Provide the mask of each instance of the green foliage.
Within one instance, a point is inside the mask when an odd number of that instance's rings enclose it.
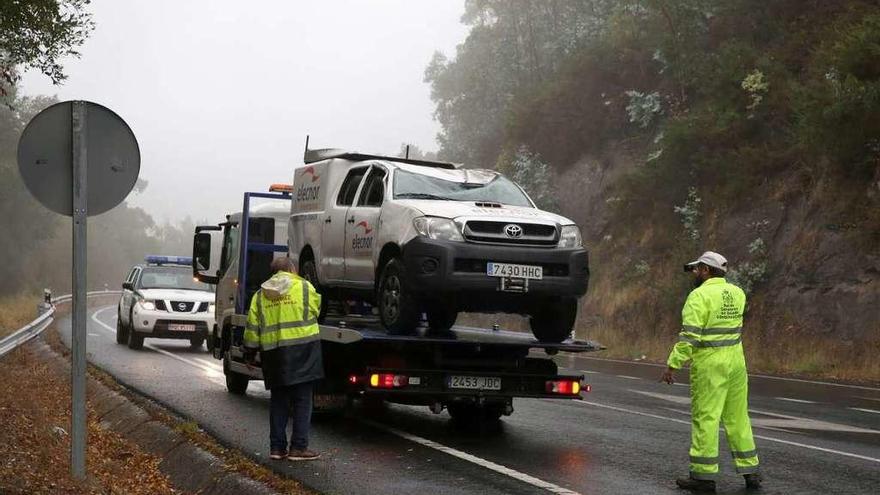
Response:
[[[509,163],[502,164],[499,168],[508,173],[511,179],[523,188],[540,209],[555,212],[559,212],[559,205],[557,199],[557,192],[551,181],[552,173],[547,163],[543,162],[538,154],[532,152],[525,146],[520,146]]]
[[[687,199],[683,206],[674,206],[674,212],[680,216],[682,225],[689,240],[696,242],[700,240],[700,220],[702,216],[701,206],[702,200],[699,196],[695,187],[689,188]]]
[[[90,14],[84,11],[90,0],[7,0],[0,3],[0,95],[5,96],[19,80],[19,70],[32,68],[40,71],[51,79],[53,83],[58,84],[66,78],[61,62],[64,57],[80,55],[75,49],[82,45],[94,27]]]
[[[766,246],[762,238],[758,237],[751,242],[747,247],[750,257],[750,259],[729,270],[727,277],[731,282],[743,289],[746,294],[752,293],[755,287],[766,279],[769,266],[769,257]]]

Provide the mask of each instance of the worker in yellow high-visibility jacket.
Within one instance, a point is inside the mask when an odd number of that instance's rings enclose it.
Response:
[[[261,285],[260,289],[252,298],[243,339],[247,361],[252,362],[254,353],[260,352],[260,360],[266,388],[270,390],[270,458],[277,460],[286,458],[293,461],[317,459],[320,455],[308,449],[314,383],[324,377],[319,327],[317,321],[321,305],[321,297],[309,282],[296,275],[289,258],[274,259],[270,267],[275,274]],[[292,417],[293,426],[289,451],[286,435],[287,424]]]
[[[692,428],[689,477],[677,479],[679,488],[697,491],[714,491],[718,474],[719,422],[723,423],[737,472],[744,476],[747,488],[759,488],[762,481],[758,468],[759,463],[748,414],[748,379],[741,339],[746,297],[740,288],[726,281],[727,260],[718,253],[708,251],[695,261],[685,265],[685,271],[694,273],[695,289],[689,294],[682,311],[682,329],[667,361],[668,366],[660,380],[672,385],[675,371],[691,360],[690,381]]]

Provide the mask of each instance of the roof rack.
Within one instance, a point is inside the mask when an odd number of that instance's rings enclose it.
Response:
[[[421,160],[399,157],[395,157],[363,153],[349,150],[335,148],[317,149],[312,150],[308,149],[309,139],[307,135],[304,156],[304,163],[308,164],[324,160],[335,158],[341,158],[354,161],[377,160],[384,160],[420,166],[448,169],[456,169],[460,168],[460,164],[448,162]]]

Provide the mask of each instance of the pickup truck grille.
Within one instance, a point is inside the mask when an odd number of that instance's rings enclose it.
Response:
[[[466,221],[463,231],[464,236],[467,240],[475,242],[515,245],[546,246],[555,246],[558,242],[558,234],[556,225],[478,220]]]

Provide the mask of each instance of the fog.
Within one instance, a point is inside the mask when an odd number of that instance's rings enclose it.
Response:
[[[80,50],[82,56],[64,61],[69,79],[61,86],[53,86],[46,77],[34,72],[25,73],[21,86],[25,95],[56,94],[60,100],[85,99],[106,105],[126,120],[136,134],[141,148],[141,177],[150,183],[145,192],[128,197],[131,204],[143,207],[159,221],[186,218],[214,221],[239,207],[242,190],[265,190],[271,182],[290,182],[293,167],[301,163],[305,135],[312,135],[312,147],[342,147],[392,154],[406,141],[429,151],[437,148],[434,138],[440,126],[433,120],[429,86],[423,82],[423,72],[435,49],[451,54],[468,32],[460,22],[464,1],[415,1],[411,0],[282,2],[194,1],[105,1],[91,3],[96,29]]]

